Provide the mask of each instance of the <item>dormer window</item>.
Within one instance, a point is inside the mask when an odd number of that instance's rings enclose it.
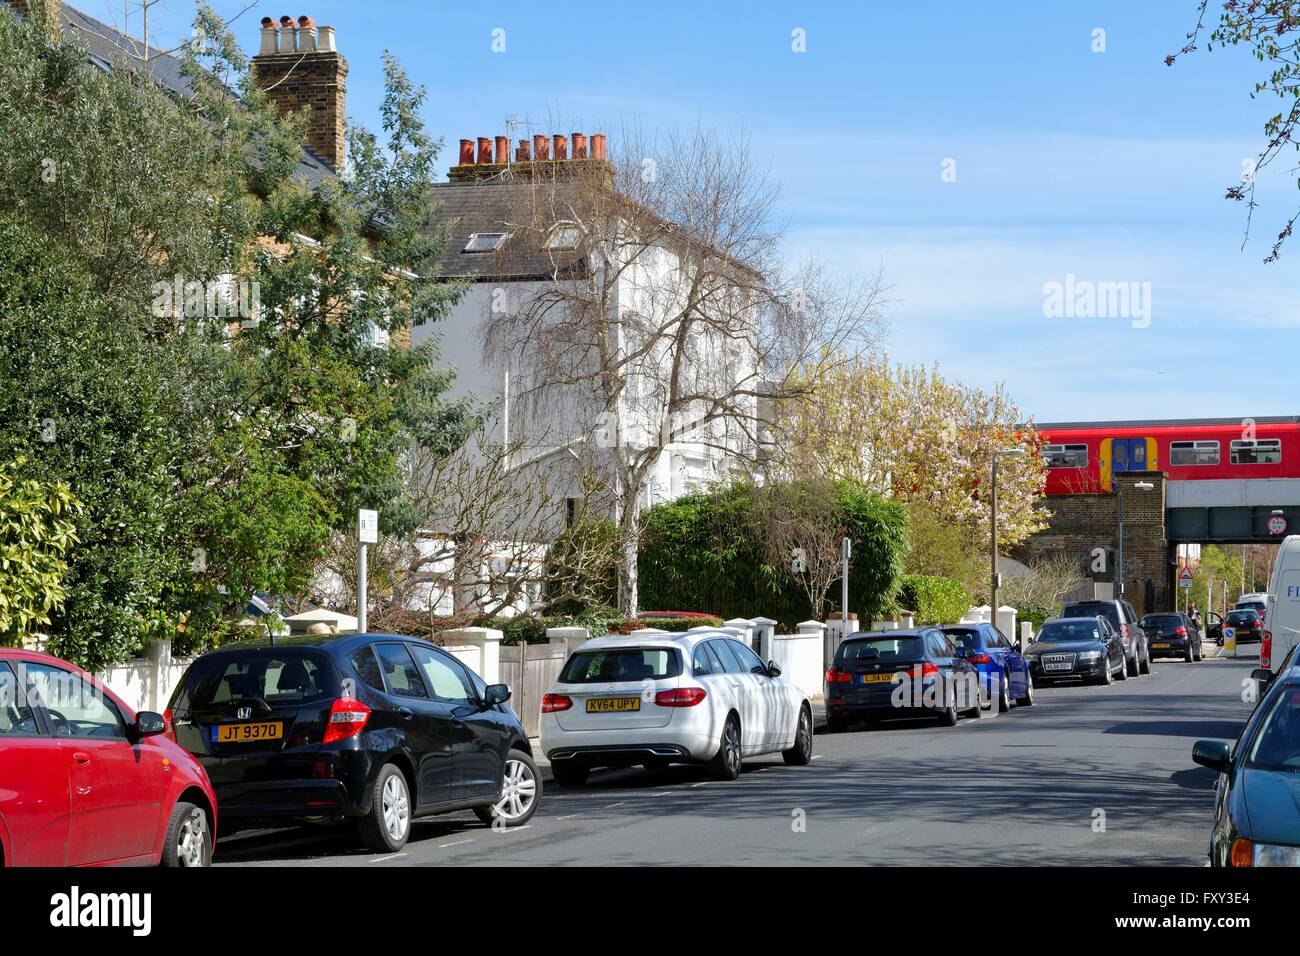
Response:
[[[576,224],[564,222],[555,225],[551,230],[544,247],[549,250],[569,250],[576,249],[581,238],[581,230]]]
[[[503,232],[496,232],[492,233],[472,233],[462,252],[467,253],[483,253],[492,252],[500,248],[510,234]]]

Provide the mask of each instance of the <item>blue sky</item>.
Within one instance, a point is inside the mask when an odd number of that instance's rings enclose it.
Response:
[[[1300,196],[1282,165],[1260,177],[1255,224],[1244,250],[1245,208],[1222,198],[1262,142],[1262,124],[1279,104],[1248,95],[1262,68],[1242,50],[1199,52],[1170,69],[1162,63],[1193,23],[1195,1],[973,4],[702,2],[525,4],[504,0],[492,5],[349,0],[291,8],[256,4],[234,25],[248,52],[255,52],[260,17],[306,13],[337,28],[338,45],[349,61],[348,108],[353,119],[374,126],[382,90],[381,53],[388,48],[429,92],[426,123],[448,143],[442,158],[453,162],[456,139],[503,132],[506,115],[530,118],[551,132],[712,127],[725,134],[742,131],[782,185],[780,208],[792,257],[812,252],[843,274],[882,270],[893,287],[887,350],[893,359],[938,364],[946,376],[988,388],[1001,381],[1025,413],[1039,420],[1300,414],[1294,357],[1300,346],[1300,237],[1270,266],[1261,261]],[[1151,283],[1150,324],[1139,329],[1127,318],[1046,318],[1044,283],[1080,281]],[[163,0],[151,13],[151,32],[166,42],[189,34],[190,0]],[[73,0],[88,13],[121,25],[122,0]],[[806,53],[792,52],[794,29],[806,31]],[[216,0],[218,12],[234,16],[244,3]],[[495,28],[505,29],[505,53],[490,49]],[[956,182],[941,180],[947,159],[955,160]],[[1105,52],[1093,52],[1095,29],[1105,30]]]

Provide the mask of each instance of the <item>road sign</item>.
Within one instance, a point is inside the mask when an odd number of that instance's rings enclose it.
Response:
[[[1191,589],[1193,582],[1193,575],[1190,569],[1185,567],[1179,572],[1179,586],[1185,589]]]
[[[378,537],[378,511],[372,510],[360,509],[358,513],[358,539],[360,543],[369,544],[377,543]]]
[[[1287,529],[1287,521],[1284,515],[1272,515],[1268,520],[1267,525],[1267,529],[1270,535],[1277,536],[1283,535]]]

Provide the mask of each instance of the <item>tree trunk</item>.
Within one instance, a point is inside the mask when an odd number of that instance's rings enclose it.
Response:
[[[635,496],[630,503],[626,501],[621,503],[621,512],[618,527],[618,606],[620,611],[629,618],[635,617],[638,611],[638,567],[639,517]]]

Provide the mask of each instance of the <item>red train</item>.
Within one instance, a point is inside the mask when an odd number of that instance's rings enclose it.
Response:
[[[1099,493],[1111,491],[1114,471],[1164,471],[1169,480],[1279,478],[1300,478],[1300,416],[1235,419],[1209,419],[1040,424],[1038,428],[1045,438],[1041,453],[1048,468],[1046,494]]]

